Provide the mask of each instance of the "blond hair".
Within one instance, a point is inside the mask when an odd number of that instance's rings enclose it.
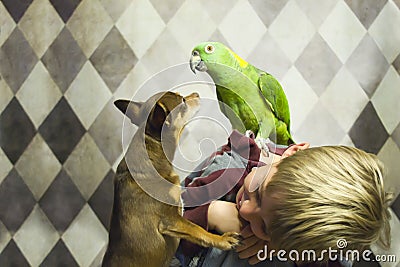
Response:
[[[390,214],[388,210],[390,195],[385,193],[383,181],[383,165],[376,156],[355,148],[342,146],[326,146],[302,150],[293,155],[282,160],[277,167],[277,171],[272,177],[265,190],[278,199],[278,204],[275,209],[272,222],[267,230],[271,236],[271,240],[281,249],[302,251],[311,249],[318,253],[328,248],[337,249],[337,241],[344,238],[347,242],[347,249],[362,250],[368,248],[370,244],[377,241],[387,249],[390,245],[390,228],[389,224]]]

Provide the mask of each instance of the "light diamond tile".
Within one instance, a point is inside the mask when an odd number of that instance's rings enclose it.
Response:
[[[1,114],[13,97],[13,93],[9,87],[8,86],[4,79],[1,78],[1,75],[0,78],[0,96],[1,94],[0,101],[0,114]]]
[[[388,1],[374,22],[371,26],[369,30],[370,35],[374,38],[378,45],[381,49],[387,60],[390,62],[394,61],[397,56],[400,52],[400,28],[397,26],[400,25],[400,10],[392,1]]]
[[[308,115],[299,129],[295,134],[295,140],[302,141],[306,141],[310,142],[311,146],[332,145],[336,145],[345,138],[346,134],[340,126],[328,111],[324,107],[319,101]]]
[[[347,5],[343,1],[339,1],[333,10],[329,15],[321,26],[319,32],[321,35],[343,63],[347,60],[359,43],[365,34],[366,30],[354,14]]]
[[[394,130],[400,121],[400,82],[400,77],[394,69],[393,67],[390,67],[388,71],[372,97],[371,100],[380,118],[388,133],[391,134]]]
[[[106,103],[111,98],[111,94],[106,85],[90,62],[86,62],[81,71],[77,76],[66,93],[65,92],[65,97],[80,120],[85,128],[88,129],[101,111]]]
[[[0,147],[0,184],[8,174],[13,167],[13,165],[12,164],[4,153],[2,149]]]
[[[215,30],[216,26],[213,21],[208,14],[208,13],[203,7],[200,1],[186,0],[180,8],[169,22],[167,26],[172,34],[180,44],[183,49],[183,51],[187,51],[189,57],[191,49],[198,43],[206,41],[212,34]]]
[[[138,58],[142,57],[157,38],[165,27],[165,24],[154,8],[148,0],[141,0],[137,1],[133,1],[131,5],[126,10],[117,22],[116,26],[131,47]],[[170,53],[164,49],[157,52],[161,53]]]
[[[103,262],[104,255],[107,249],[107,244],[104,244],[103,248],[102,249],[101,248],[99,252],[90,265],[90,267],[97,267],[102,265],[102,260]]]
[[[294,134],[294,138],[296,141],[296,133],[299,128],[303,123],[308,114],[314,107],[318,100],[318,98],[314,91],[308,84],[296,68],[292,67],[283,78],[281,82],[282,87],[283,87],[289,103],[291,119],[291,130]]]
[[[79,5],[69,20],[67,26],[70,31],[86,56],[88,59],[112,27],[114,23],[98,0],[83,0]]]
[[[400,192],[400,180],[398,179],[398,175],[400,172],[400,165],[398,160],[400,157],[400,150],[392,138],[388,138],[386,142],[378,153],[378,157],[384,164],[386,172],[385,183],[385,190],[396,193]]]
[[[0,253],[1,253],[11,239],[11,235],[8,231],[7,229],[1,221],[0,222]]]
[[[252,53],[248,56],[247,61],[258,68],[263,70],[275,76],[279,80],[283,77],[292,66],[291,62],[284,52],[280,48],[277,44],[271,37],[268,32],[267,32],[259,43],[255,48]]]
[[[250,4],[246,1],[238,1],[231,11],[228,13],[219,26],[219,29],[228,42],[233,51],[243,58],[247,57],[255,47],[261,39],[267,30],[265,26],[256,13]]]
[[[16,25],[14,21],[7,11],[2,2],[0,0],[0,23],[1,27],[0,36],[0,48],[2,45],[12,32]]]
[[[176,0],[172,1],[158,0],[150,0],[153,6],[157,11],[158,13],[162,18],[165,23],[168,23],[171,18],[172,18],[183,3],[186,0]]]
[[[358,83],[344,66],[333,79],[327,87],[326,91],[322,94],[320,99],[322,103],[336,120],[342,128],[347,132],[358,117],[368,102],[368,97]]]
[[[39,200],[45,192],[61,169],[61,165],[51,150],[41,136],[38,133],[34,138],[30,144],[17,162],[15,166],[18,172],[32,192],[36,200]]]
[[[19,90],[16,95],[17,98],[25,110],[37,129],[41,125],[44,120],[58,102],[62,95],[58,87],[52,79],[50,75],[44,65],[40,61],[32,71]]]
[[[104,8],[113,20],[116,21],[119,19],[122,14],[126,9],[132,2],[131,0],[117,0],[119,1],[111,0],[99,0],[101,4],[102,4]]]
[[[110,165],[105,158],[90,135],[85,134],[67,160],[64,165],[65,169],[82,194],[85,199],[88,200],[94,192],[107,173],[110,168]]]
[[[307,16],[317,29],[320,26],[332,11],[336,5],[339,0],[326,0],[322,2],[317,2],[313,0],[296,0],[299,6]]]
[[[95,214],[87,204],[85,206],[62,237],[62,239],[80,266],[85,267],[90,265],[108,241],[108,234]]]
[[[135,66],[128,74],[126,78],[122,82],[118,89],[115,91],[114,96],[115,99],[123,98],[128,99],[132,99],[134,95],[136,92],[145,81],[151,77],[147,70],[141,61],[139,61]]]
[[[273,23],[270,25],[269,32],[272,37],[278,44],[281,48],[288,56],[292,62],[294,62],[312,38],[316,31],[314,26],[303,12],[295,1],[290,1],[284,8]]]
[[[347,146],[355,147],[355,146],[350,137],[346,134],[344,138],[338,143],[338,145],[342,145]]]
[[[59,235],[38,205],[36,205],[35,208],[15,235],[14,239],[17,245],[25,257],[32,266],[39,266],[43,260],[57,242],[59,238]]]
[[[222,20],[225,16],[235,5],[238,0],[218,0],[216,1],[199,1],[202,5],[205,10],[207,10],[208,13],[214,22],[214,23],[218,25]]]
[[[22,18],[19,23],[19,27],[31,45],[37,56],[41,58],[47,49],[57,36],[63,28],[64,24],[58,14],[48,0],[35,0],[30,6]]]

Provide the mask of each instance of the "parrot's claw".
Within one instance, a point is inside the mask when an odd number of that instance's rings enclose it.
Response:
[[[254,133],[250,130],[246,130],[245,135],[246,137],[251,138],[251,136],[254,136]]]

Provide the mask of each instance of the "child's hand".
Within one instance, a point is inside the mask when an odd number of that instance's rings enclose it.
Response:
[[[235,232],[239,233],[242,225],[238,211],[235,203],[225,201],[221,201],[217,200],[210,203],[208,211],[208,226],[209,230],[214,230],[220,233],[231,232]]]
[[[250,225],[248,225],[243,228],[244,229],[240,232],[243,239],[240,246],[236,248],[236,251],[241,259],[248,259],[249,264],[254,265],[261,261],[260,260],[257,256],[257,254],[259,251],[264,249],[264,246],[268,244],[268,241],[264,240],[261,239],[255,236],[251,229]]]

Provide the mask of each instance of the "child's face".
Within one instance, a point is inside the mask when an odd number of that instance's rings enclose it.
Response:
[[[254,168],[247,176],[242,187],[238,192],[236,201],[239,212],[242,218],[249,222],[252,231],[259,239],[270,240],[266,230],[271,221],[273,213],[273,209],[277,202],[277,199],[271,196],[267,193],[263,191],[273,175],[277,172],[277,168],[274,164],[256,168]],[[257,189],[252,189],[254,183],[260,185]]]

